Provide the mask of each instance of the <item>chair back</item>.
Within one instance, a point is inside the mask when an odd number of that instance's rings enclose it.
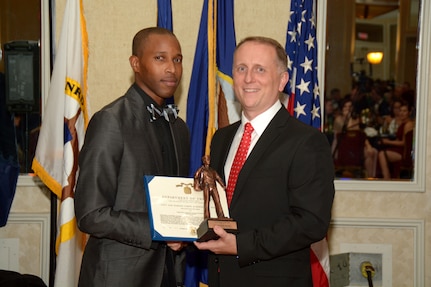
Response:
[[[401,160],[391,163],[391,178],[412,178],[413,174],[413,167],[414,165],[412,155],[413,148],[413,144],[414,130],[411,130],[405,134],[404,139],[404,148]]]
[[[360,130],[348,130],[337,135],[337,157],[334,162],[336,166],[353,166],[362,167],[364,162],[364,151],[366,136],[364,132]]]
[[[402,165],[407,167],[408,166],[413,166],[412,152],[413,150],[413,138],[414,134],[413,130],[410,131],[405,134],[404,144],[405,142],[403,154]]]

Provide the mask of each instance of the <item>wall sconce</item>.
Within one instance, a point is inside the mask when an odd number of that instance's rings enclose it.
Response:
[[[367,59],[370,64],[380,64],[383,58],[383,52],[369,52],[367,55]]]

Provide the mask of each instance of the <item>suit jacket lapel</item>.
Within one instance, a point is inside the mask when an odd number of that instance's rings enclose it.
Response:
[[[189,148],[185,142],[182,133],[184,132],[181,128],[180,123],[182,123],[182,121],[179,117],[178,119],[174,121],[175,122],[169,124],[170,126],[171,133],[173,138],[174,147],[176,156],[177,164],[177,175],[182,175],[185,168],[186,169],[188,173],[188,167],[189,167],[188,163],[186,163],[182,161],[182,155],[186,153],[187,153],[188,155],[189,151],[185,151],[185,149]]]
[[[283,131],[283,127],[285,127],[285,124],[289,117],[287,110],[283,106],[277,113],[271,121],[261,136],[248,157],[243,166],[238,177],[234,193],[231,204],[231,208],[234,207],[236,200],[243,190],[243,187],[251,173],[258,163],[260,159],[268,149],[272,143],[272,142],[276,140]]]
[[[227,159],[232,142],[235,135],[241,123],[240,121],[239,121],[226,128],[230,130],[228,130],[224,139],[224,140],[226,144],[222,145],[223,149],[221,151],[220,155],[216,156],[220,156],[220,160],[217,161],[220,163],[220,166],[215,166],[215,169],[221,171],[219,175],[224,179],[225,184],[227,184],[228,179],[228,175],[225,175],[224,170],[224,166]]]
[[[143,136],[145,141],[147,142],[147,146],[153,150],[154,152],[151,153],[154,158],[154,162],[156,163],[157,171],[158,173],[162,173],[162,168],[163,168],[161,164],[163,161],[161,148],[157,139],[156,126],[151,124],[149,114],[146,110],[147,105],[141,95],[137,92],[133,86],[126,92],[126,96],[130,102],[130,110],[134,115],[138,122],[140,126],[140,130],[145,132],[136,136]]]

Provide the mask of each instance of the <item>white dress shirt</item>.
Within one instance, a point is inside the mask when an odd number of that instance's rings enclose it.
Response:
[[[247,158],[250,153],[260,137],[263,133],[270,122],[282,106],[281,102],[277,101],[276,103],[267,110],[250,121],[245,117],[244,113],[242,113],[241,120],[241,124],[238,129],[235,135],[231,145],[227,159],[224,166],[225,178],[226,183],[227,183],[234,158],[244,132],[244,125],[248,122],[250,122],[254,129],[251,138],[251,142],[250,147],[248,151]]]

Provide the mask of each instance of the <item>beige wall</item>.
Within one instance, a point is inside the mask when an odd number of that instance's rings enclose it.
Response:
[[[89,74],[88,84],[93,113],[112,100],[123,94],[131,82],[132,74],[127,60],[130,54],[131,39],[140,28],[156,25],[156,1],[142,0],[129,0],[125,6],[123,1],[113,1],[109,8],[102,0],[84,0],[85,12],[90,45]],[[367,219],[371,218],[396,220],[406,218],[430,221],[430,192],[421,193],[361,192],[345,192],[337,190],[333,212],[334,218],[352,218]],[[378,221],[371,221],[370,225],[378,224],[379,228],[361,228],[361,225],[356,223],[352,226],[337,225],[330,231],[330,241],[331,253],[339,253],[342,244],[349,243],[374,244],[388,244],[392,246],[393,286],[413,286],[415,261],[413,254],[415,248],[414,228],[405,228],[403,224],[395,222],[395,227],[388,228],[384,223],[381,228]],[[264,35],[276,38],[284,47],[290,2],[285,0],[273,0],[269,2],[265,0],[235,0],[235,24],[237,41],[249,35]],[[188,90],[203,1],[199,0],[172,0],[174,31],[181,42],[184,56],[184,70],[182,84],[174,98],[179,106],[181,116],[185,117]],[[430,266],[430,244],[428,239],[426,243],[427,256],[427,266]],[[431,284],[430,278],[426,281]]]
[[[359,249],[368,244],[375,247],[389,246],[391,251],[392,286],[419,286],[415,280],[418,268],[431,269],[431,243],[430,236],[427,232],[431,226],[431,178],[426,180],[427,192],[355,191],[337,190],[333,210],[333,224],[329,233],[330,253],[335,254],[346,250],[344,245],[353,244]],[[143,0],[113,1],[93,0],[84,0],[90,51],[89,66],[88,91],[93,113],[123,94],[131,83],[132,75],[128,60],[132,38],[139,29],[156,24],[156,1]],[[236,35],[238,40],[250,35],[260,34],[276,38],[284,46],[290,1],[280,0],[235,0]],[[203,0],[173,0],[174,31],[181,42],[184,56],[184,72],[181,87],[175,96],[180,108],[180,115],[185,118],[187,95]],[[20,194],[14,202],[14,212],[22,206],[21,200],[26,200],[27,196],[34,189],[20,186],[16,193]],[[66,0],[56,0],[57,31],[59,30]],[[426,170],[431,169],[431,148],[427,147],[424,154],[418,155],[426,158]],[[422,286],[431,286],[431,276],[428,271],[425,279],[421,278]],[[424,116],[429,123],[431,119],[431,113]],[[430,143],[431,132],[427,131],[427,138]],[[428,101],[428,110],[431,109],[431,101]],[[49,208],[45,201],[43,209]],[[32,210],[39,210],[34,205]],[[417,265],[424,261],[424,266]]]
[[[136,32],[145,27],[156,25],[156,9],[157,1],[141,0],[113,1],[108,5],[103,0],[84,0],[84,6],[89,38],[89,48],[90,52],[89,65],[88,90],[93,113],[106,104],[123,94],[132,82],[132,73],[128,60],[131,53],[131,41]],[[284,46],[288,18],[291,2],[283,0],[272,1],[270,6],[266,0],[253,0],[252,6],[248,0],[236,0],[235,5],[235,20],[237,41],[247,36],[260,34],[276,38]],[[172,0],[174,32],[177,36],[181,44],[184,57],[184,67],[182,83],[175,96],[175,102],[179,105],[181,117],[185,118],[187,97],[197,37],[201,16],[203,1],[193,0],[182,1],[178,0]],[[65,0],[57,1],[57,26],[61,25],[62,12],[64,8]]]

